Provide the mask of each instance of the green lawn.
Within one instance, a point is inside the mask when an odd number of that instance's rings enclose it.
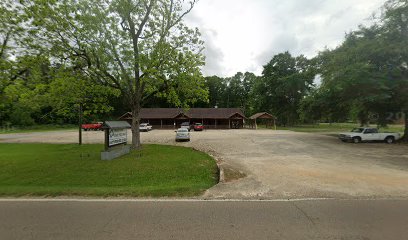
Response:
[[[20,126],[15,126],[9,127],[5,126],[1,127],[0,125],[0,134],[17,133],[39,132],[53,131],[60,130],[71,130],[78,129],[78,126],[70,124],[66,124],[68,125],[37,125],[24,127]]]
[[[68,195],[95,196],[127,196],[148,197],[177,196],[193,196],[198,195],[217,183],[218,179],[216,162],[209,155],[189,148],[158,145],[143,145],[142,150],[111,161],[100,161],[100,151],[104,146],[100,145],[46,144],[0,144],[0,196],[21,196],[25,195],[48,196]]]
[[[359,124],[355,123],[331,123],[333,124],[325,123],[321,123],[319,124],[301,125],[290,127],[277,127],[278,130],[289,130],[299,132],[312,132],[333,133],[342,132],[346,131],[350,131],[352,128],[359,127]],[[386,128],[380,128],[380,132],[398,132],[403,133],[404,128],[403,125],[390,125]],[[371,125],[371,127],[376,127],[376,125]]]

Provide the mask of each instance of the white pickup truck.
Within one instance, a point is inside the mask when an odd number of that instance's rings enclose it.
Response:
[[[359,128],[354,128],[351,132],[341,133],[339,135],[339,139],[340,139],[345,142],[352,141],[350,142],[358,143],[364,141],[384,141],[387,143],[393,143],[401,137],[399,133],[379,133],[377,128],[366,128],[363,127]]]

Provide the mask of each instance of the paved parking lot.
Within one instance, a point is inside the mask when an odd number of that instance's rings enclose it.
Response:
[[[218,199],[286,199],[311,198],[408,198],[408,145],[375,143],[366,143],[358,144],[344,143],[332,136],[309,133],[299,133],[288,131],[258,130],[209,130],[201,132],[192,132],[192,142],[176,143],[174,140],[175,132],[170,130],[154,130],[150,132],[141,134],[143,143],[171,144],[192,147],[205,151],[216,157],[225,169],[243,173],[247,176],[238,180],[221,183],[208,190],[201,198]],[[77,141],[77,131],[60,131],[54,132],[19,134],[0,134],[0,142],[46,142],[73,143]],[[103,143],[103,132],[84,132],[84,143]]]

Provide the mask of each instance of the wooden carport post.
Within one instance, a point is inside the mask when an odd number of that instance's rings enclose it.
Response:
[[[274,129],[277,130],[276,123],[276,119],[275,118],[273,119],[274,125]]]

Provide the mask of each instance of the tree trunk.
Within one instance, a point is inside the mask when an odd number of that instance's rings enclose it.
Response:
[[[407,109],[404,113],[404,135],[402,139],[402,141],[407,142],[408,142],[408,111]]]
[[[378,128],[383,127],[387,127],[387,117],[386,113],[379,113],[378,116],[377,124]]]
[[[360,127],[363,127],[368,126],[369,121],[368,120],[368,113],[366,111],[363,110],[359,111],[359,112],[357,116],[358,120],[360,123]]]
[[[131,105],[132,117],[132,122],[131,126],[132,132],[132,148],[134,149],[138,149],[141,147],[140,136],[140,131],[139,127],[140,123],[140,104],[133,104]]]

